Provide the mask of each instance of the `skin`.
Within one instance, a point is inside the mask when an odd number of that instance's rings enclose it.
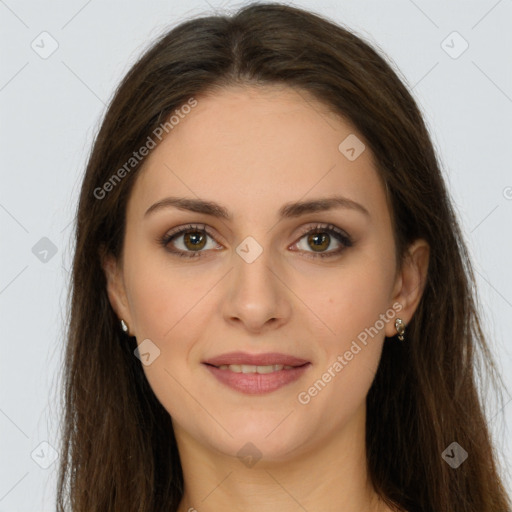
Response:
[[[378,366],[385,336],[394,336],[396,315],[408,324],[420,300],[428,265],[429,246],[421,239],[410,246],[402,268],[397,268],[390,212],[369,146],[352,162],[337,147],[351,133],[365,142],[350,123],[335,115],[304,92],[277,86],[230,88],[197,98],[198,104],[149,155],[136,181],[127,208],[127,221],[123,255],[119,262],[109,255],[103,260],[110,302],[139,344],[148,338],[161,351],[151,364],[143,367],[149,383],[172,419],[185,478],[185,493],[179,509],[205,511],[382,511],[391,510],[379,499],[367,479],[365,444],[366,397]],[[253,353],[280,352],[304,358],[312,364],[299,380],[265,395],[244,395],[217,381],[201,362],[210,357],[237,350]],[[371,327],[393,305],[401,307],[368,342],[328,384],[305,405],[296,398],[325,373],[365,328]],[[172,229],[190,223],[206,224],[212,233],[200,257],[186,258],[172,254],[157,241]],[[278,211],[284,203],[329,197],[336,193],[364,206],[368,215],[348,207],[308,213],[295,218],[278,219]],[[148,207],[168,196],[208,199],[221,204],[233,215],[231,221],[168,206],[145,216]],[[305,233],[317,225],[332,224],[349,234],[354,244],[346,248],[332,236],[324,253],[344,248],[337,256],[320,258]],[[250,264],[235,251],[248,235],[254,238],[264,251]],[[249,441],[263,456],[248,468],[236,454]],[[193,253],[181,234],[170,246]]]

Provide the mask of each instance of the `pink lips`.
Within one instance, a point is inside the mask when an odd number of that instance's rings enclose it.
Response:
[[[203,362],[207,369],[222,383],[240,392],[248,394],[262,394],[274,391],[298,379],[311,365],[309,361],[289,355],[278,353],[252,354],[240,352],[233,352],[211,358]],[[291,366],[294,368],[277,370],[270,373],[240,373],[225,369],[217,368],[222,365],[240,365],[263,366],[276,365]]]

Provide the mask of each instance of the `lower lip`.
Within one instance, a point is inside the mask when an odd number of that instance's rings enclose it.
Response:
[[[208,370],[222,383],[237,391],[247,394],[262,394],[269,393],[295,381],[300,378],[303,374],[312,365],[308,363],[299,367],[295,367],[291,369],[285,369],[265,374],[252,373],[248,374],[234,372],[228,369],[223,370],[211,365],[205,365]]]

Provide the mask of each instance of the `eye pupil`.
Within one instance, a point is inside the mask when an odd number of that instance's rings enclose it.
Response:
[[[198,231],[194,231],[184,234],[184,242],[187,248],[194,250],[202,249],[206,243],[206,238],[204,234]],[[189,243],[193,245],[189,248]]]
[[[313,244],[312,247],[314,251],[319,252],[328,248],[330,241],[330,236],[325,233],[311,233],[308,238],[308,243]]]

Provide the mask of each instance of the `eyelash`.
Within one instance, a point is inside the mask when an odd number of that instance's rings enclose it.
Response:
[[[347,248],[352,246],[353,242],[349,235],[332,224],[318,224],[312,228],[307,228],[293,245],[294,245],[304,237],[309,234],[322,233],[327,233],[333,236],[337,241],[341,243],[343,247],[333,251],[316,253],[311,251],[305,251],[305,257],[316,258],[324,258],[337,256]],[[205,251],[183,251],[169,248],[169,243],[180,235],[192,231],[200,232],[207,235],[215,240],[214,236],[209,231],[206,225],[190,224],[186,226],[167,233],[161,238],[158,241],[165,249],[176,256],[190,258],[197,257],[201,257]]]

